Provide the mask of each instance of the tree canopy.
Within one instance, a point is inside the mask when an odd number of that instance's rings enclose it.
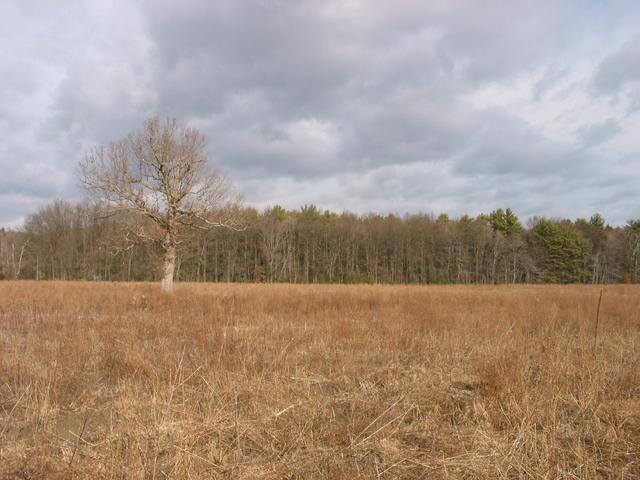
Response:
[[[184,281],[383,283],[489,283],[542,282],[577,283],[633,282],[640,281],[640,221],[633,220],[623,227],[611,227],[601,220],[539,218],[523,227],[519,219],[507,209],[483,215],[455,218],[422,214],[402,216],[369,214],[337,213],[310,206],[295,211],[275,206],[260,212],[250,207],[240,211],[247,229],[185,230],[176,249],[175,277]],[[21,278],[101,279],[114,280],[149,280],[162,278],[162,245],[156,242],[135,244],[129,249],[116,248],[128,228],[127,223],[113,217],[101,220],[101,206],[58,201],[46,206],[28,218],[22,231],[0,233],[0,276],[13,279],[23,245],[28,242],[22,253]]]

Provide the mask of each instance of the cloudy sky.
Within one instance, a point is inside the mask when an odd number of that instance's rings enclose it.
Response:
[[[338,211],[478,213],[509,206],[524,218],[534,215],[571,217],[588,216],[597,211],[614,225],[640,216],[640,1],[354,0],[228,0],[52,1],[4,0],[0,10],[0,225],[17,226],[23,218],[54,198],[80,199],[75,167],[87,148],[119,139],[153,115],[175,117],[203,131],[208,137],[211,161],[230,176],[248,204],[262,207],[278,203],[293,209],[309,202]]]

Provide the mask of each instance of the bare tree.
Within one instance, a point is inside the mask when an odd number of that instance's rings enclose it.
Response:
[[[161,120],[153,118],[146,122],[142,129],[107,147],[96,147],[89,151],[80,165],[81,180],[86,191],[103,205],[110,215],[121,213],[133,213],[138,220],[128,223],[126,232],[128,245],[150,241],[159,245],[163,251],[162,290],[172,291],[177,247],[188,230],[195,229],[207,230],[216,227],[241,228],[238,214],[237,201],[230,184],[220,172],[210,167],[207,161],[205,136],[197,130],[181,125],[174,119]]]

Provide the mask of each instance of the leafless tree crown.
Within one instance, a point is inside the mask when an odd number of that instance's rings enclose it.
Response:
[[[144,128],[107,147],[97,147],[90,150],[80,165],[81,180],[86,190],[112,213],[123,212],[134,212],[151,220],[160,236],[153,236],[153,230],[140,226],[133,232],[143,240],[176,241],[182,230],[188,228],[208,229],[219,226],[241,228],[236,216],[236,202],[232,187],[224,175],[209,166],[207,161],[205,136],[195,129],[183,126],[173,119],[162,120],[153,118],[146,122]]]

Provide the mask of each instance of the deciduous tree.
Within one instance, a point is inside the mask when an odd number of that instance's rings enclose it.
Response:
[[[162,287],[164,291],[172,291],[176,259],[176,249],[187,231],[194,228],[207,230],[216,227],[240,228],[236,198],[228,181],[221,173],[210,166],[207,158],[205,137],[198,130],[181,125],[174,119],[163,120],[152,118],[146,122],[142,129],[106,147],[96,147],[89,151],[80,165],[81,180],[87,192],[98,201],[112,214],[123,212],[133,212],[137,219],[127,225],[126,233],[129,246],[141,242],[152,242],[160,246],[163,254]]]

